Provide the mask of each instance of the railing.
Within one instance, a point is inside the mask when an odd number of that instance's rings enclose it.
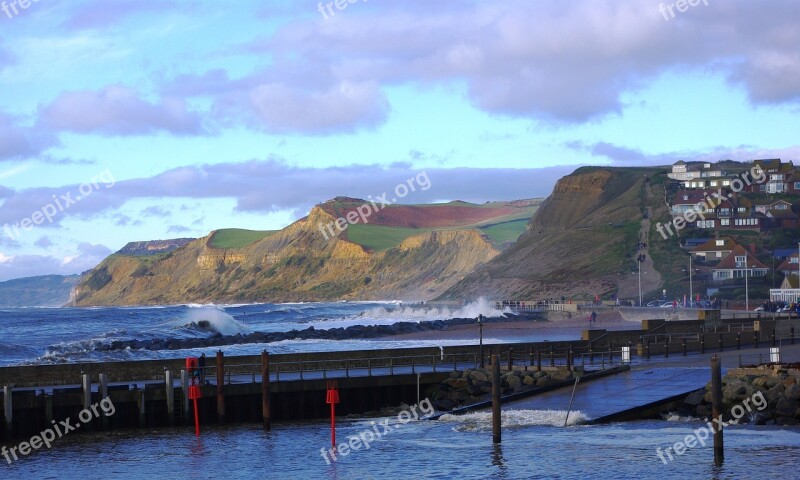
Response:
[[[741,333],[746,332],[753,332],[754,328],[753,324],[738,323],[740,324],[714,325],[705,325],[703,330],[707,333],[728,333],[737,332]]]
[[[359,358],[350,358],[331,360],[313,360],[290,362],[275,362],[270,364],[271,381],[280,381],[314,379],[345,378],[356,376],[390,375],[450,371],[466,368],[477,368],[479,361],[478,353],[457,353],[454,354]],[[225,383],[229,383],[261,380],[261,364],[226,364],[224,366]],[[216,379],[217,371],[216,365],[206,367],[204,376],[207,381]]]

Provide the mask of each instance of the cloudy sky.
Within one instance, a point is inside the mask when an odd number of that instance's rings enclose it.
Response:
[[[683,12],[657,1],[493,1],[369,0],[321,4],[316,1],[32,0],[26,9],[8,0],[0,14],[0,275],[0,280],[33,274],[82,272],[129,241],[204,235],[216,228],[276,229],[300,217],[313,205],[337,195],[377,196],[425,170],[432,188],[409,194],[403,201],[414,203],[454,200],[482,201],[547,196],[557,178],[581,165],[667,164],[679,160],[774,157],[797,161],[800,150],[800,13],[795,0],[763,2],[705,0]]]

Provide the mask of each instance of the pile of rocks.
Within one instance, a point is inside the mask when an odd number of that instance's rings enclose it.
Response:
[[[735,405],[750,406],[750,410],[740,419],[738,423],[754,423],[760,425],[800,425],[800,369],[771,366],[757,369],[737,369],[722,377],[723,413],[723,421],[734,418],[730,411]],[[684,415],[708,419],[712,416],[712,405],[711,383],[709,382],[704,389],[694,392],[687,397],[678,413]]]
[[[437,410],[448,411],[458,407],[471,404],[490,399],[492,390],[491,369],[467,369],[463,371],[455,371],[451,373],[450,378],[431,388],[427,393]],[[517,370],[501,372],[501,395],[511,394],[538,387],[546,386],[573,378],[572,372],[564,368],[551,368],[539,372],[532,370]]]

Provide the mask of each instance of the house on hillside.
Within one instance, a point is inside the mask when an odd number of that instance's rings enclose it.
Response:
[[[783,301],[789,303],[800,301],[800,278],[796,275],[792,275],[785,277],[779,289],[770,289],[770,300],[774,302],[777,301]]]
[[[798,273],[798,252],[793,253],[793,254],[777,267],[777,270],[781,272],[784,276],[797,275]]]
[[[729,255],[738,244],[729,237],[723,237],[709,240],[703,244],[692,249],[691,252],[697,258],[706,262],[718,262]]]
[[[791,211],[792,204],[785,200],[778,200],[764,199],[762,200],[756,200],[752,202],[754,206],[755,211],[766,214],[771,210],[781,211],[786,210]]]
[[[671,207],[671,213],[675,216],[681,216],[690,211],[700,212],[702,213],[707,211],[710,204],[715,204],[715,200],[712,195],[713,191],[693,190],[681,190],[675,193]]]
[[[789,182],[795,175],[795,168],[792,162],[784,163],[779,159],[769,159],[767,160],[754,160],[752,169],[754,177],[759,177],[763,176],[766,180],[764,182],[750,185],[746,190],[751,192],[772,194],[789,192]]]
[[[681,159],[672,166],[672,171],[666,175],[671,179],[684,182],[702,178],[721,177],[725,176],[725,172],[711,163],[706,163],[689,165]],[[686,187],[690,188],[694,187]]]
[[[748,252],[742,245],[736,245],[731,252],[718,264],[712,268],[712,277],[714,282],[722,282],[732,280],[736,280],[744,278],[746,274],[749,278],[766,276],[769,269],[752,254]]]

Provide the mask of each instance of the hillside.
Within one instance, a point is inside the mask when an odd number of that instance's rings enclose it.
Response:
[[[446,291],[440,299],[463,299],[486,295],[492,298],[557,298],[561,296],[591,298],[595,295],[606,296],[616,293],[620,281],[635,262],[630,258],[637,242],[645,206],[645,186],[648,179],[660,169],[583,167],[558,181],[551,196],[544,202],[530,221],[528,230],[521,235],[515,244]]]
[[[442,293],[480,265],[490,260],[522,233],[539,202],[534,200],[477,205],[460,202],[431,205],[393,205],[385,207],[369,218],[369,222],[350,225],[339,235],[326,238],[321,230],[365,201],[340,197],[314,207],[308,216],[277,232],[233,229],[219,230],[169,252],[143,256],[116,252],[82,277],[74,292],[74,305],[119,305],[200,302],[302,301],[351,299],[430,299]]]
[[[46,275],[22,278],[0,282],[0,306],[7,307],[50,307],[63,306],[69,302],[71,289],[78,282],[79,276],[75,275],[64,276],[60,275]]]

